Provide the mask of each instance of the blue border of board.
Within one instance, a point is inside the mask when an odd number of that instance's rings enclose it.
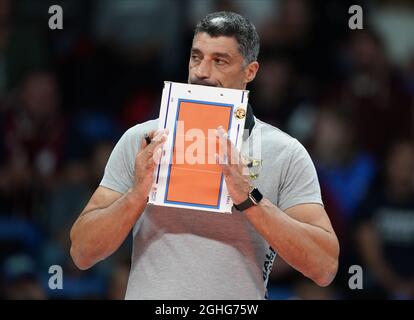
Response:
[[[188,202],[172,201],[167,200],[168,196],[168,192],[170,180],[170,172],[172,164],[172,158],[174,150],[175,143],[176,137],[176,129],[178,121],[179,114],[180,112],[181,102],[188,102],[202,104],[207,105],[211,105],[225,107],[230,107],[231,109],[230,113],[228,126],[229,130],[229,134],[230,136],[230,131],[234,106],[233,104],[229,104],[219,103],[204,101],[188,99],[178,99],[177,106],[176,118],[174,126],[174,138],[172,146],[172,150],[169,163],[167,175],[167,179],[166,188],[164,199],[164,203],[184,205],[187,206],[206,208],[211,208],[218,209],[219,207],[222,195],[222,188],[223,184],[224,176],[225,175],[221,174],[220,188],[217,203],[217,205],[209,205],[192,203]]]

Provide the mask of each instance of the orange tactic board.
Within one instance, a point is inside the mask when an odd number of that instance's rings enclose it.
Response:
[[[166,200],[169,202],[190,203],[201,206],[205,205],[218,208],[222,188],[223,176],[220,166],[214,163],[214,155],[218,150],[218,146],[215,137],[212,133],[219,126],[223,126],[227,132],[231,124],[232,105],[220,104],[209,104],[192,100],[180,100],[177,115],[177,122],[183,124],[184,131],[183,148],[177,147],[177,143],[174,143],[170,173],[167,187]],[[195,133],[188,139],[185,138],[185,133],[191,131]],[[184,156],[184,161],[179,161],[177,153],[182,153]],[[175,142],[177,141],[177,134],[175,134]]]

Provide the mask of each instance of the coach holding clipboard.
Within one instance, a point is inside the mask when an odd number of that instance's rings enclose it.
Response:
[[[243,174],[244,164],[234,164],[225,160],[240,156],[223,130],[218,128],[217,139],[228,146],[228,155],[221,155],[218,160],[235,207],[233,214],[225,215],[192,210],[146,205],[155,166],[153,158],[159,156],[168,134],[166,130],[155,132],[158,120],[149,121],[130,128],[117,143],[108,161],[102,181],[71,230],[71,255],[79,269],[87,269],[114,253],[133,230],[133,252],[126,299],[265,299],[268,279],[274,259],[278,255],[294,268],[321,286],[328,286],[335,277],[338,266],[339,244],[322,202],[317,174],[309,154],[296,139],[254,117],[252,107],[248,106],[245,126],[249,131],[244,144],[260,132],[262,153],[260,173],[253,181]],[[218,12],[207,16],[196,25],[189,64],[189,83],[239,89],[244,89],[254,79],[258,69],[259,38],[254,26],[244,17],[230,12]],[[148,133],[151,141],[143,137]]]

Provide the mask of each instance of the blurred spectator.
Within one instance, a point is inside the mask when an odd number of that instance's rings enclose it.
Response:
[[[282,55],[288,57],[291,63],[293,73],[297,76],[295,80],[296,81],[297,93],[301,96],[311,97],[316,95],[323,83],[332,76],[332,63],[331,46],[335,43],[334,39],[327,39],[329,32],[331,22],[323,15],[326,4],[322,4],[316,0],[311,2],[304,0],[282,0],[277,2],[278,4],[274,17],[269,18],[263,24],[259,31],[262,49],[260,57],[264,54],[273,55]],[[322,29],[318,25],[323,25]]]
[[[340,105],[348,105],[353,114],[360,146],[370,152],[379,155],[384,152],[384,146],[396,139],[406,136],[412,132],[413,128],[412,116],[413,112],[412,97],[405,91],[399,71],[393,68],[386,53],[381,39],[375,32],[365,29],[358,31],[352,32],[347,43],[346,55],[342,66],[345,76],[344,80],[336,89],[332,88],[327,95]]]
[[[274,44],[284,47],[294,47],[300,45],[306,45],[309,40],[305,37],[312,31],[312,16],[311,7],[307,1],[303,0],[295,0],[289,1],[283,0],[280,1],[276,17],[270,18],[267,22],[268,24],[262,26],[263,30],[261,33],[262,44],[266,47],[267,45]]]
[[[157,108],[160,104],[161,100],[150,89],[146,89],[148,90],[143,90],[134,95],[131,100],[127,102],[123,109],[122,116],[122,121],[123,127],[129,128],[135,125],[158,117],[157,111],[158,112]]]
[[[0,218],[0,263],[9,257],[23,251],[33,257],[39,254],[39,250],[44,239],[38,227],[30,222],[12,216],[10,217],[4,217]]]
[[[50,235],[59,243],[66,244],[69,232],[71,226],[83,209],[102,177],[106,163],[114,145],[110,142],[102,141],[95,144],[91,147],[89,158],[85,159],[74,159],[67,162],[62,169],[58,181],[52,190],[48,193],[43,202],[43,209],[38,211],[42,213],[42,224],[45,230],[51,230]],[[61,241],[57,241],[61,236],[65,237]]]
[[[7,182],[2,183],[2,194],[6,196],[8,204],[2,210],[8,209],[23,215],[30,215],[33,209],[33,201],[39,190],[46,189],[52,186],[58,169],[62,159],[65,134],[65,122],[60,112],[60,100],[55,76],[50,72],[41,70],[29,73],[21,85],[16,105],[9,109],[4,116],[2,126],[5,152],[2,156],[2,167],[4,171],[3,179]]]
[[[319,177],[324,204],[341,245],[340,261],[338,273],[334,283],[341,291],[347,287],[349,265],[353,265],[355,256],[349,235],[352,229],[351,222],[359,205],[364,198],[376,176],[376,159],[363,149],[359,148],[357,137],[354,128],[354,122],[353,117],[343,110],[331,108],[331,109],[322,108],[315,116],[316,121],[311,151]]]
[[[317,115],[312,148],[312,152],[321,184],[328,189],[327,191],[336,203],[336,207],[339,211],[338,214],[342,220],[349,220],[354,214],[356,209],[366,193],[371,183],[375,177],[376,167],[375,159],[367,153],[359,148],[353,125],[354,120],[345,112],[333,109],[323,109]],[[327,211],[332,214],[332,210]]]
[[[37,275],[35,263],[32,258],[24,254],[18,254],[9,257],[5,262],[3,268],[3,279],[4,283],[3,285],[4,299],[16,300],[39,300],[46,299],[46,296]]]
[[[406,63],[410,57],[410,55],[414,48],[414,38],[412,35],[412,30],[414,30],[414,3],[411,1],[385,1],[377,6],[373,6],[370,15],[370,19],[375,27],[381,35],[384,40],[384,44],[390,57],[395,64],[402,65]]]
[[[85,160],[90,157],[95,146],[104,141],[115,142],[120,136],[122,131],[118,119],[112,115],[105,112],[95,110],[85,107],[83,111],[74,114],[70,122],[69,129],[70,135],[66,141],[65,161],[69,162],[73,160],[76,161],[80,159]]]
[[[364,271],[364,290],[366,296],[399,299],[414,299],[414,170],[414,145],[412,141],[401,141],[392,145],[387,154],[384,171],[385,178],[382,184],[374,186],[372,192],[365,200],[360,209],[355,230],[356,245],[360,252]]]
[[[110,277],[108,289],[108,299],[113,300],[124,300],[125,296],[128,280],[130,268],[129,264],[125,262],[118,262],[114,267],[112,273]]]
[[[173,69],[180,58],[179,46],[181,41],[181,36],[178,28],[180,27],[180,8],[178,1],[148,0],[139,1],[129,0],[113,1],[103,0],[94,2],[94,18],[93,26],[94,34],[98,40],[107,44],[117,51],[121,53],[132,62],[139,62],[142,69],[147,70],[146,77],[149,78],[158,74],[153,72],[155,67],[160,67],[164,74],[169,73],[169,69]]]
[[[252,93],[252,103],[255,115],[260,119],[274,125],[285,131],[285,125],[290,116],[298,105],[301,97],[298,96],[297,89],[294,85],[295,81],[295,75],[293,72],[290,60],[286,57],[274,55],[266,57],[262,55],[261,64],[261,71],[257,76]]]
[[[0,0],[0,97],[14,88],[19,84],[27,73],[34,68],[38,68],[45,67],[47,63],[47,55],[44,44],[39,32],[37,32],[35,27],[21,23],[17,25],[13,11],[14,2],[10,0]]]
[[[70,247],[69,235],[71,226],[83,209],[102,176],[106,163],[113,148],[113,143],[104,141],[94,141],[87,158],[71,159],[64,166],[58,182],[52,191],[48,193],[43,202],[43,208],[39,211],[42,215],[42,225],[48,238],[43,244],[42,253],[38,256],[44,270],[53,264],[60,264],[65,272],[64,280],[65,290],[61,292],[51,291],[47,293],[53,298],[105,298],[108,274],[114,272],[111,261],[107,261],[86,272],[82,272],[76,268],[68,254]]]
[[[408,60],[403,70],[404,74],[403,73],[404,81],[404,86],[407,92],[411,95],[412,99],[413,111],[414,109],[414,48],[411,54],[411,55],[412,56]],[[414,111],[412,114],[413,120],[414,122]]]

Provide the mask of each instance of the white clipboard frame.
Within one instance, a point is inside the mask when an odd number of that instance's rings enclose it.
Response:
[[[229,129],[228,134],[230,139],[239,151],[242,144],[245,121],[245,116],[239,118],[236,114],[242,113],[247,114],[248,97],[249,91],[196,85],[165,81],[162,95],[158,129],[169,128],[169,134],[167,140],[164,145],[162,155],[159,163],[154,170],[152,187],[149,195],[149,199],[148,203],[154,205],[207,211],[223,213],[231,213],[233,204],[222,174],[219,194],[217,204],[213,206],[193,203],[170,201],[167,200],[169,178],[171,165],[171,156],[174,148],[175,130],[177,122],[180,104],[182,101],[193,102],[200,104],[222,105],[231,108]]]

